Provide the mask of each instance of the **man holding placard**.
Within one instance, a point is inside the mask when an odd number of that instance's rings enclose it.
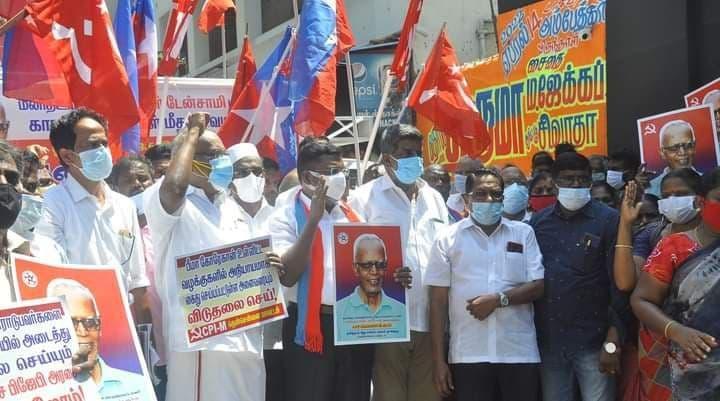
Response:
[[[165,332],[168,340],[168,384],[167,401],[208,401],[265,400],[265,370],[261,355],[262,349],[262,329],[258,327],[225,335],[215,336],[207,341],[192,343],[188,340],[185,311],[180,295],[184,289],[177,282],[180,271],[177,257],[229,245],[235,242],[250,239],[244,225],[240,225],[241,215],[238,204],[228,199],[226,194],[233,178],[233,165],[220,138],[214,133],[206,130],[210,117],[204,113],[195,113],[190,116],[185,130],[176,137],[173,147],[173,156],[165,177],[146,191],[145,209],[154,242],[157,265],[157,283],[163,303]],[[266,257],[272,267],[281,269],[279,259],[271,254]]]

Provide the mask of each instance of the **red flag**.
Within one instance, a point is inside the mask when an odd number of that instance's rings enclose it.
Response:
[[[139,121],[138,111],[115,40],[107,7],[104,0],[36,0],[25,7],[29,14],[27,21],[35,33],[43,38],[43,42],[51,51],[58,63],[66,81],[74,107],[88,107],[107,117],[110,132],[108,134],[111,150],[116,156],[121,154],[120,134]]]
[[[9,19],[16,15],[26,4],[30,2],[30,0],[3,0],[0,4],[0,16]]]
[[[141,139],[143,143],[149,141],[150,121],[155,113],[157,105],[157,83],[158,71],[157,54],[158,50],[156,22],[152,0],[140,0],[136,3],[133,18],[133,27],[136,49],[139,97],[138,104],[141,111]]]
[[[479,156],[491,142],[486,126],[470,96],[467,82],[462,73],[455,50],[449,41],[443,29],[427,61],[424,69],[408,99],[408,106],[434,123],[434,128],[451,137],[470,156]]]
[[[413,42],[416,27],[419,21],[423,4],[423,0],[411,0],[409,4],[407,12],[394,57],[391,67],[392,74],[399,79],[398,89],[402,91],[405,86],[407,81]]]
[[[198,0],[173,0],[173,8],[170,15],[163,43],[163,57],[158,68],[158,76],[171,76],[175,75],[180,54],[190,22]]]
[[[213,29],[220,26],[224,26],[225,22],[225,13],[230,9],[235,9],[235,7],[232,0],[206,0],[201,12],[198,24],[199,29],[206,34]]]
[[[244,89],[252,79],[257,70],[256,63],[252,49],[251,43],[247,35],[244,38],[243,46],[237,69],[233,88],[231,97],[230,106],[234,105],[236,101]]]

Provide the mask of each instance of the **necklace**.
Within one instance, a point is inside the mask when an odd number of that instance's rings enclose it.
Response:
[[[699,245],[703,248],[705,247],[705,243],[702,240],[700,236],[700,234],[698,230],[700,226],[698,226],[693,229],[693,231],[694,235]]]

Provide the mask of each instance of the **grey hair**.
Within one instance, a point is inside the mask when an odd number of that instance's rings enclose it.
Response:
[[[58,278],[51,281],[47,286],[46,295],[49,297],[57,297],[72,293],[82,296],[92,301],[93,306],[96,313],[99,317],[99,312],[95,298],[90,290],[80,283],[74,280],[61,278]]]
[[[662,151],[663,145],[663,138],[667,135],[667,131],[674,127],[683,127],[690,131],[693,141],[695,141],[695,133],[692,125],[687,122],[683,120],[674,120],[665,124],[661,129],[659,135],[659,144]]]
[[[358,236],[355,241],[353,247],[353,261],[355,258],[360,248],[360,243],[367,241],[376,241],[380,243],[383,249],[384,255],[387,260],[387,250],[386,246],[384,242],[378,235],[374,234],[363,234]]]
[[[390,154],[394,152],[399,141],[403,139],[413,139],[422,142],[423,140],[423,136],[417,128],[411,125],[405,124],[395,124],[388,127],[383,133],[381,141],[381,153],[386,154]]]
[[[703,99],[703,104],[713,104],[718,100],[720,99],[720,90],[716,89],[707,93]]]

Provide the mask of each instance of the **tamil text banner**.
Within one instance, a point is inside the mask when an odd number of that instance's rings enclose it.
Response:
[[[497,27],[500,45],[499,55],[466,65],[463,69],[478,109],[491,134],[492,143],[482,156],[484,163],[499,165],[513,163],[529,173],[533,153],[544,150],[551,152],[558,143],[571,143],[583,154],[605,154],[607,149],[606,72],[605,39],[606,28],[605,19],[606,0],[545,0],[498,16]],[[426,163],[453,164],[464,154],[455,143],[441,133],[432,130],[432,124],[419,117],[418,126],[426,134]]]
[[[118,268],[102,266],[49,264],[33,258],[13,254],[12,260],[13,278],[18,299],[29,300],[51,297],[63,298],[75,332],[77,351],[73,357],[73,367],[76,381],[80,384],[85,394],[98,394],[101,400],[126,401],[156,401],[153,388],[146,368],[129,309],[126,290],[122,284]]]
[[[186,327],[186,341],[189,346],[199,345],[213,338],[256,327],[274,321],[284,319],[287,315],[284,299],[277,271],[268,263],[266,253],[271,250],[271,237],[259,238],[176,258],[177,276],[177,284]]]

